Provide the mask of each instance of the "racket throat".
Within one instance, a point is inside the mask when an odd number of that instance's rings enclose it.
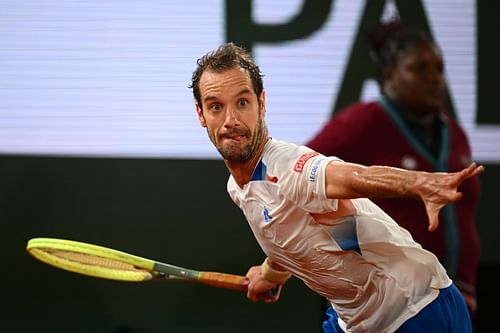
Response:
[[[159,262],[155,262],[153,268],[152,274],[153,278],[158,279],[168,279],[170,280],[175,279],[186,280],[197,281],[199,273],[195,271],[172,265],[167,264]]]

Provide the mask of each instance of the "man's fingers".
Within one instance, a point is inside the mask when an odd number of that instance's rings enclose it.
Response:
[[[253,302],[257,302],[258,300],[258,299],[255,293],[248,291],[247,294],[247,298]]]
[[[475,176],[481,173],[485,170],[485,167],[482,165],[478,165],[480,166],[476,166],[472,172],[470,176],[470,177]]]
[[[439,219],[438,217],[439,213],[439,209],[438,211],[427,209],[428,219],[429,217],[429,222],[428,231],[432,232],[436,230],[439,224]]]
[[[426,200],[426,209],[429,221],[428,230],[431,232],[436,230],[439,224],[439,212],[442,207],[438,205],[441,203],[444,205],[448,203],[445,201],[451,202],[455,202],[461,199],[462,193],[456,191],[462,182],[471,177],[478,175],[484,171],[484,166],[471,163],[469,166],[461,171],[456,173],[452,177],[454,178],[448,178],[448,182],[449,186],[448,191],[444,191],[440,192],[437,199],[435,198]],[[434,201],[434,203],[430,202]]]
[[[282,285],[279,285],[274,288],[266,293],[265,292],[265,296],[263,299],[265,303],[273,303],[279,300]]]
[[[462,197],[462,193],[460,192],[456,192],[452,194],[450,200],[451,202],[455,202],[461,199]]]
[[[428,231],[431,232],[435,231],[437,229],[438,225],[438,223],[436,222],[431,222],[428,227]]]
[[[465,169],[460,172],[460,178],[459,176],[460,181],[462,181],[468,178],[473,177],[483,172],[484,171],[484,167],[483,165],[479,165],[479,166],[475,163],[473,163],[470,165]]]
[[[279,298],[281,289],[281,286],[276,286],[276,287],[272,289],[265,292],[257,293],[248,291],[247,294],[247,298],[253,302],[257,302],[261,300],[262,300],[266,303],[272,303],[276,302]]]

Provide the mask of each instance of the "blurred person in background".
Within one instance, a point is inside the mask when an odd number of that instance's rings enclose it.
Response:
[[[471,150],[465,132],[444,107],[446,89],[443,58],[437,45],[422,31],[408,27],[397,21],[387,23],[380,23],[366,34],[377,69],[377,81],[382,95],[379,100],[366,103],[356,102],[337,112],[328,123],[305,144],[312,149],[328,156],[335,156],[350,162],[366,165],[384,165],[413,170],[432,172],[455,172],[471,163]],[[480,251],[478,234],[475,223],[476,210],[480,193],[478,176],[466,180],[459,189],[463,194],[463,199],[444,208],[440,216],[442,222],[434,232],[429,233],[425,225],[426,209],[422,201],[405,198],[394,198],[372,199],[380,207],[411,233],[415,240],[437,256],[463,294],[473,319],[477,309],[476,294],[477,273]]]

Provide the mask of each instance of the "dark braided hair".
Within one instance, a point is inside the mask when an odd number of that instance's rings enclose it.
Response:
[[[376,26],[367,32],[365,36],[371,48],[370,54],[376,65],[376,79],[381,86],[383,82],[383,75],[384,69],[396,66],[400,59],[409,52],[413,50],[415,46],[422,43],[429,44],[435,44],[423,31],[405,26],[400,21],[393,21],[386,23],[381,23]]]
[[[204,71],[207,70],[219,73],[237,67],[244,69],[247,71],[252,82],[255,94],[259,97],[263,90],[263,85],[262,74],[259,67],[255,64],[250,54],[244,49],[232,43],[227,43],[222,45],[215,50],[208,53],[199,59],[197,61],[197,67],[192,76],[192,80],[189,88],[193,88],[193,94],[200,108],[202,107],[199,85],[200,79]]]

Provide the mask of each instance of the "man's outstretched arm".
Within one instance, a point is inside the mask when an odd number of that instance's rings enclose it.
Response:
[[[326,172],[326,194],[328,198],[348,199],[364,197],[369,198],[398,197],[414,197],[419,198],[424,202],[429,220],[429,231],[434,231],[437,227],[439,222],[438,218],[440,210],[447,204],[459,200],[462,194],[456,190],[467,179],[477,175],[484,171],[484,166],[473,163],[468,167],[458,172],[452,173],[434,173],[415,171],[383,166],[364,166],[357,164],[335,161],[331,161],[327,167]]]

